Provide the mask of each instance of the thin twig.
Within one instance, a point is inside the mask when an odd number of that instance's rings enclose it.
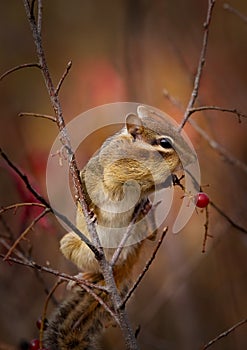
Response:
[[[44,217],[50,210],[49,208],[46,208],[43,212],[39,214],[21,234],[16,240],[7,253],[4,258],[4,260],[8,260],[9,257],[12,253],[18,244],[25,238],[28,233],[40,219]]]
[[[43,208],[47,208],[46,207],[44,204],[40,203],[35,203],[35,202],[33,203],[29,202],[31,203],[20,202],[22,203],[17,203],[7,206],[1,207],[0,210],[0,214],[1,214],[9,210],[13,210],[12,209],[16,210],[21,207],[31,206],[35,207],[36,206]]]
[[[50,206],[46,200],[32,187],[29,181],[27,176],[19,170],[9,158],[5,152],[0,147],[0,154],[2,157],[6,162],[15,172],[22,180],[25,184],[27,188],[34,196],[40,202],[46,206],[46,207],[51,209]]]
[[[231,113],[237,115],[239,119],[240,122],[241,120],[241,118],[247,118],[247,115],[243,113],[242,113],[236,109],[231,109],[225,108],[218,106],[198,106],[200,107],[195,107],[190,109],[189,111],[189,115],[190,117],[193,113],[208,110],[212,110],[224,112]]]
[[[214,344],[216,342],[222,338],[225,337],[232,332],[237,328],[241,326],[246,323],[247,323],[247,318],[246,318],[234,325],[232,327],[220,334],[216,337],[210,341],[205,345],[203,346],[202,350],[204,350],[208,348]]]
[[[247,23],[247,16],[243,14],[238,10],[234,8],[230,5],[227,3],[226,2],[223,6],[224,9],[236,15],[242,20],[246,23]]]
[[[205,62],[206,53],[208,40],[209,30],[213,9],[215,4],[215,0],[208,0],[208,8],[207,12],[206,21],[204,24],[204,31],[203,42],[200,56],[196,75],[195,77],[193,90],[183,118],[178,130],[179,131],[181,131],[183,127],[184,127],[190,116],[190,113],[189,115],[191,109],[194,105],[196,101],[198,94],[200,83],[201,78]]]
[[[56,118],[52,116],[48,115],[29,112],[22,112],[18,114],[19,117],[28,116],[36,117],[38,118],[42,118],[50,120],[54,122],[56,122]]]
[[[56,88],[55,93],[57,95],[58,95],[61,87],[71,68],[72,66],[72,61],[69,61],[65,70]]]
[[[39,63],[25,63],[27,64],[22,64],[10,69],[4,73],[0,76],[0,81],[7,76],[12,73],[18,70],[26,68],[35,67],[41,69],[41,67]]]
[[[125,232],[120,243],[119,244],[113,255],[110,263],[112,267],[115,265],[129,237],[132,232],[134,224],[135,224],[138,217],[140,213],[143,209],[143,207],[145,203],[141,203],[138,207],[134,214],[134,215]]]
[[[97,289],[106,293],[107,293],[107,291],[104,287],[90,282],[84,279],[78,279],[77,277],[66,274],[38,264],[36,262],[25,259],[23,260],[11,257],[9,257],[7,261],[12,262],[20,265],[29,267],[36,270],[37,271],[45,272],[53,275],[60,278],[62,280],[68,281],[72,281],[79,285],[80,287],[84,289],[98,301],[99,301],[106,311],[108,311],[110,314],[116,321],[118,324],[118,320],[115,317],[114,313],[112,311],[104,301],[99,298],[95,292],[91,289]],[[4,258],[4,254],[0,254],[0,257]]]
[[[238,159],[232,155],[222,146],[213,139],[197,124],[195,120],[191,119],[187,120],[193,128],[208,142],[209,146],[219,153],[223,158],[231,164],[238,167],[245,172],[247,172],[247,168],[246,164],[245,164]],[[185,110],[184,109],[181,103],[177,99],[170,95],[168,91],[165,88],[163,91],[164,96],[175,106],[181,111]],[[235,109],[234,110],[238,112],[236,114],[241,113]],[[205,110],[206,108],[208,106],[205,106]],[[240,114],[243,116],[246,116],[244,115]],[[192,110],[194,110],[193,107]]]
[[[89,282],[88,280],[81,277],[79,278],[76,276],[71,276],[48,267],[40,265],[35,262],[30,260],[31,259],[27,259],[25,255],[17,249],[15,253],[15,254],[19,259],[11,257],[7,258],[9,262],[13,262],[24,266],[30,267],[36,271],[40,271],[48,273],[60,278],[66,281],[71,281],[78,285],[82,287],[85,285],[91,288],[100,290],[105,292],[108,293],[107,288],[104,286],[99,285]],[[0,238],[0,242],[5,248],[9,250],[10,249],[10,245],[2,238]],[[0,258],[1,256],[4,260],[5,255],[0,253]]]
[[[247,233],[247,229],[246,229],[243,227],[239,225],[235,222],[226,214],[217,206],[211,201],[210,200],[210,205],[222,216],[235,228],[244,233]]]
[[[122,302],[121,307],[124,308],[127,302],[131,296],[138,286],[148,270],[150,266],[154,260],[159,249],[161,245],[168,230],[168,227],[165,227],[159,240],[150,258],[147,262],[143,270],[139,276],[138,277],[131,289],[130,289]]]
[[[211,237],[212,239],[212,235],[208,234],[209,226],[209,210],[208,206],[206,206],[205,211],[205,218],[204,229],[205,227],[204,236],[202,248],[202,253],[205,253],[206,249],[206,244],[208,237]]]
[[[28,259],[26,257],[20,250],[20,249],[15,251],[15,255],[19,258],[25,263],[28,263]],[[11,247],[10,244],[7,243],[5,239],[0,237],[0,242],[4,248],[5,247],[8,251]],[[8,260],[8,262],[11,261],[12,258],[10,257]],[[3,254],[0,256],[4,258],[4,255]]]

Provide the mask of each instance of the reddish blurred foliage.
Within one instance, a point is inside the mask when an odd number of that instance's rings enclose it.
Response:
[[[79,85],[77,91],[81,92],[82,95],[89,105],[95,106],[111,102],[122,101],[126,100],[126,90],[122,76],[108,59],[102,57],[95,59],[91,60],[84,63],[78,76],[79,79],[78,84]]]

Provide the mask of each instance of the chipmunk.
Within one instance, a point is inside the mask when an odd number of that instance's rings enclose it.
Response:
[[[132,280],[132,270],[137,263],[146,239],[155,240],[156,231],[153,215],[146,215],[152,213],[150,209],[149,195],[162,188],[170,186],[172,182],[172,174],[178,170],[182,164],[193,161],[192,151],[173,125],[162,118],[158,113],[140,105],[137,109],[137,114],[132,113],[127,115],[124,128],[104,142],[97,154],[92,157],[81,172],[82,184],[86,193],[89,207],[96,218],[96,229],[107,260],[111,259],[122,238],[134,216],[137,216],[129,237],[114,267],[114,277],[120,294],[124,295],[128,289]],[[59,308],[53,317],[45,334],[44,343],[51,350],[59,349],[63,350],[68,349],[80,350],[85,349],[95,349],[96,341],[104,326],[110,319],[110,315],[96,299],[78,286],[73,288],[68,298]],[[89,248],[74,232],[69,232],[61,239],[60,248],[65,257],[72,261],[84,273],[83,277],[98,285],[104,285],[104,280],[98,263],[93,253]],[[78,205],[76,226],[90,239],[82,209]],[[111,306],[108,296],[104,291],[96,289],[95,292],[100,298]],[[137,213],[137,209],[144,204],[144,209]],[[144,210],[147,205],[149,210]]]

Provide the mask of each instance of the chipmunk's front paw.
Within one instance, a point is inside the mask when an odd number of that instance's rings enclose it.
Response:
[[[102,274],[98,273],[85,272],[81,272],[74,276],[78,281],[74,280],[69,281],[67,285],[67,290],[71,290],[81,282],[83,283],[87,283],[88,282],[93,284],[94,282],[95,284],[97,283],[103,279]]]
[[[78,236],[73,232],[70,232],[63,237],[60,242],[60,249],[64,255],[67,259],[73,260],[72,257],[78,249],[80,249],[82,242]]]
[[[78,285],[78,282],[80,282],[80,280],[83,280],[83,273],[78,273],[78,274],[74,276],[74,277],[78,279],[79,281],[72,280],[68,282],[67,286],[67,290],[71,291],[74,287]]]

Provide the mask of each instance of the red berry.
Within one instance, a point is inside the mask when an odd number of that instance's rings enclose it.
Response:
[[[49,350],[49,349],[44,347],[40,348],[40,343],[39,339],[33,339],[29,344],[29,348],[27,349],[32,350]]]
[[[30,350],[39,350],[40,347],[39,346],[40,344],[39,339],[33,339],[32,341],[31,339],[30,346]]]
[[[195,203],[198,208],[205,208],[209,203],[209,198],[207,194],[203,192],[199,192],[199,194],[198,192],[196,196],[195,194]]]

